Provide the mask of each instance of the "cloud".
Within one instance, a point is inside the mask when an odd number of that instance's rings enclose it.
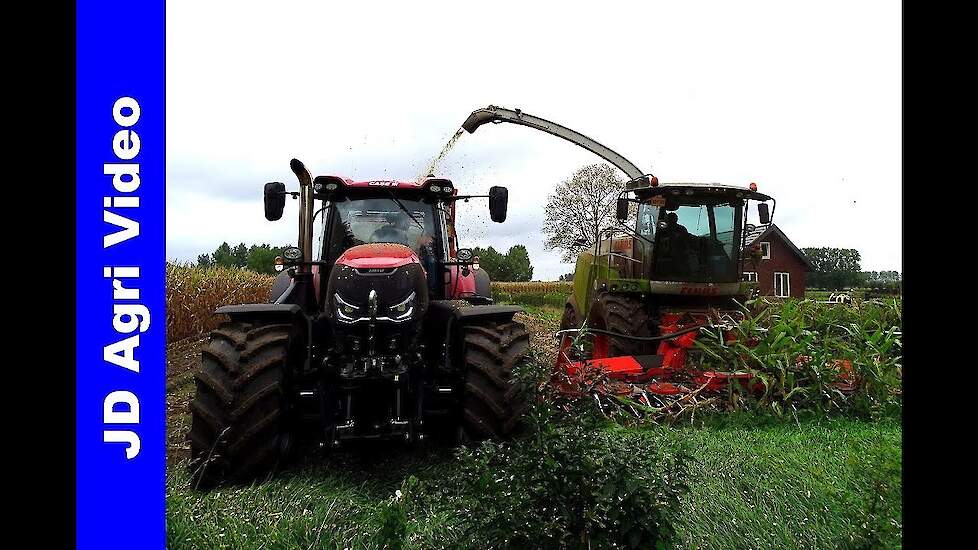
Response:
[[[666,181],[713,181],[745,185],[753,180],[778,200],[775,220],[798,246],[840,246],[860,249],[865,269],[901,269],[901,65],[900,6],[884,2],[800,4],[621,5],[545,6],[532,3],[497,3],[492,11],[462,3],[388,5],[382,8],[354,3],[306,3],[271,7],[261,2],[167,2],[167,255],[187,260],[222,242],[289,242],[295,239],[294,207],[277,223],[266,222],[261,213],[261,185],[271,180],[295,187],[288,160],[300,157],[315,174],[336,174],[356,179],[415,178],[473,109],[492,104],[515,107],[574,128],[607,145]],[[493,184],[510,188],[510,212],[506,224],[489,223],[484,199],[460,208],[459,234],[468,243],[506,247],[526,243],[540,278],[554,278],[571,269],[543,248],[540,231],[547,195],[579,166],[600,160],[556,138],[513,125],[488,125],[460,139],[438,170],[466,192],[483,193]]]

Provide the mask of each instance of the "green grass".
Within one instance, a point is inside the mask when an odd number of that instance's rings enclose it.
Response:
[[[607,427],[622,439],[639,439],[651,449],[688,449],[694,459],[684,467],[688,491],[680,497],[680,507],[673,521],[679,547],[740,548],[864,547],[895,547],[900,545],[900,518],[901,426],[894,419],[875,422],[841,419],[795,422],[773,421],[765,425],[752,418],[741,422],[735,418],[704,428],[647,427],[639,428]],[[465,462],[446,449],[402,449],[385,447],[379,450],[312,458],[264,483],[203,493],[192,491],[183,464],[171,469],[167,484],[169,548],[345,548],[380,547],[378,533],[390,523],[395,491],[417,482],[428,487],[426,494],[447,494],[457,489]],[[402,520],[406,547],[432,548],[457,546],[462,528],[456,499],[432,497],[420,499]],[[487,547],[500,542],[486,540]]]
[[[900,546],[901,498],[901,429],[897,421],[868,422],[842,419],[811,421],[797,426],[777,422],[769,426],[746,425],[705,429],[655,429],[656,437],[689,442],[698,463],[689,478],[690,491],[683,499],[677,527],[684,547],[735,548],[792,548],[893,547]]]
[[[530,316],[536,319],[550,323],[559,324],[561,318],[563,313],[563,307],[557,307],[550,305],[531,305],[514,302],[518,305],[522,306],[525,312]]]

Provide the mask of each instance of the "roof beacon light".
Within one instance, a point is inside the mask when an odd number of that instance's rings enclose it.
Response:
[[[651,176],[650,181],[650,186],[653,187],[657,187],[659,183],[659,179],[655,176]]]
[[[757,192],[757,190],[758,188],[756,183],[755,182],[751,182],[749,186],[749,187],[752,192]]]

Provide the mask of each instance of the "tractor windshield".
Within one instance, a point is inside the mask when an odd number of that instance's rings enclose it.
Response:
[[[394,243],[406,245],[421,256],[432,248],[435,239],[436,229],[433,205],[425,201],[389,196],[381,196],[374,198],[361,198],[336,201],[333,206],[328,256],[333,259],[350,247],[362,244],[375,243]]]
[[[654,212],[639,212],[639,220],[656,218],[655,243],[652,274],[654,279],[696,282],[725,282],[737,280],[736,234],[739,208],[732,203],[700,204],[673,204],[668,207],[658,207],[647,204],[642,205],[642,210],[654,210]]]

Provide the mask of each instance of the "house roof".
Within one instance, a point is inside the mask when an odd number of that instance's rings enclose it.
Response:
[[[772,223],[768,225],[762,225],[756,226],[748,224],[747,231],[744,241],[745,248],[762,239],[772,234],[778,235],[787,245],[805,264],[809,270],[814,270],[814,266],[804,253],[794,245],[790,239],[786,236],[782,230]]]

